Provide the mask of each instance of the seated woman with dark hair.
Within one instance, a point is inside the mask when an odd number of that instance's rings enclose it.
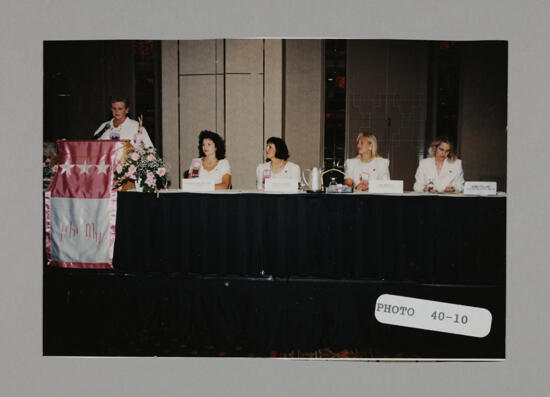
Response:
[[[203,129],[199,136],[199,158],[193,159],[189,168],[189,173],[188,178],[198,177],[199,178],[209,179],[214,181],[216,190],[225,189],[229,189],[231,182],[231,170],[229,162],[225,157],[225,145],[224,141],[217,133]]]
[[[435,139],[430,146],[429,151],[430,157],[420,161],[415,176],[415,183],[413,189],[418,192],[426,191],[449,192],[462,192],[464,183],[463,171],[461,161],[457,157],[452,143],[447,137],[441,137]]]
[[[299,166],[287,160],[289,157],[288,147],[283,139],[275,137],[272,137],[267,140],[266,149],[266,162],[258,165],[256,171],[256,177],[257,187],[260,191],[264,186],[265,179],[270,178],[275,178],[300,179],[301,175]]]

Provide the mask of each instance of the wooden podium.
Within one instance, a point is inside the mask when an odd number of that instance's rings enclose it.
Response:
[[[125,141],[122,158],[121,159],[122,162],[125,162],[129,151],[133,148],[129,140],[125,140]],[[131,190],[135,189],[135,183],[130,181],[125,183],[125,184],[118,188],[119,191],[124,191]]]

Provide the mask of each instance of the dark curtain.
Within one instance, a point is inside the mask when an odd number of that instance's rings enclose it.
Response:
[[[135,74],[133,41],[108,40],[104,41],[44,41],[44,141],[54,141],[58,139],[93,139],[92,135],[101,123],[111,118],[110,107],[110,97],[114,95],[128,96],[130,103],[130,116],[135,118]]]

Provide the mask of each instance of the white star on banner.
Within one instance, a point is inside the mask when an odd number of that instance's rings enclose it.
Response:
[[[107,171],[106,171],[109,166],[110,165],[105,164],[104,156],[101,160],[101,164],[97,164],[96,166],[98,169],[98,174],[102,173],[107,174]]]
[[[83,174],[89,174],[89,173],[88,169],[92,166],[90,165],[88,165],[86,161],[82,165],[78,164],[77,165],[80,169],[80,173]]]
[[[61,175],[62,174],[66,172],[70,177],[70,172],[72,167],[74,167],[74,164],[70,164],[69,161],[69,159],[67,159],[65,164],[61,164],[60,166],[62,169]]]

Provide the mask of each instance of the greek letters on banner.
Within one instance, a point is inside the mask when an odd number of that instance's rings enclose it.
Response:
[[[71,141],[63,140],[57,142],[58,171],[53,178],[45,194],[45,214],[46,250],[48,265],[70,268],[89,268],[98,269],[113,268],[112,264],[115,236],[117,192],[113,185],[113,172],[117,162],[123,158],[128,141]]]

